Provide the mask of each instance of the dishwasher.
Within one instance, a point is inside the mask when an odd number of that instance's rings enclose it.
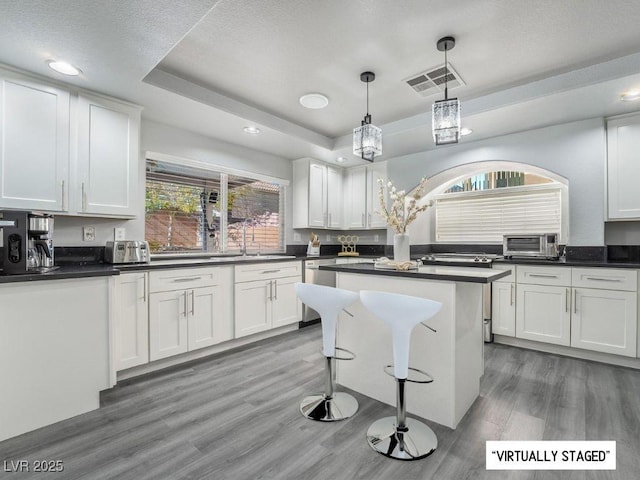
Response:
[[[336,265],[336,258],[330,258],[328,259],[304,259],[304,282],[319,285],[334,287],[336,286],[336,276],[335,272],[319,270],[319,266],[324,265]],[[302,320],[304,322],[308,322],[314,320],[319,319],[320,315],[313,309],[304,304],[303,303]]]

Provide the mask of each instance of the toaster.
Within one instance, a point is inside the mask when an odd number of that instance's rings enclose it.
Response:
[[[150,255],[148,242],[144,241],[109,241],[106,243],[105,256],[105,262],[113,264],[149,263],[150,259]]]

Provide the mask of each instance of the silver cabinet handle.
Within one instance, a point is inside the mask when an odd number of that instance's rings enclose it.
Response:
[[[61,207],[63,211],[67,209],[66,204],[66,197],[65,184],[65,180],[62,180],[61,184],[62,196],[61,203]]]
[[[330,212],[328,215],[328,226],[331,226],[332,224],[332,216]]]
[[[623,280],[619,279],[606,278],[598,277],[584,277],[588,280],[602,281],[609,282],[620,282]]]
[[[578,314],[577,313],[577,289],[574,289],[573,292],[574,296],[573,300],[574,306],[574,313]]]
[[[277,280],[273,280],[274,288],[274,300],[277,300]]]
[[[512,305],[514,304],[513,295],[514,289],[514,285],[512,282],[510,285],[510,305]]]
[[[197,276],[199,277],[187,277],[172,279],[172,282],[176,283],[192,281],[200,280],[203,277]]]
[[[146,274],[143,274],[143,278],[142,276],[143,282],[143,298],[142,296],[143,302],[146,302],[146,293],[147,289],[146,280]]]
[[[536,274],[530,273],[529,276],[531,277],[550,278],[558,278],[558,276],[557,275],[541,274]]]
[[[280,272],[280,269],[275,269],[277,270],[268,270],[262,271],[263,274],[270,273],[275,273]]]
[[[565,303],[566,303],[565,308],[565,312],[569,312],[570,294],[570,289],[568,288],[566,288],[566,292]]]
[[[87,210],[87,198],[85,188],[85,183],[83,182],[82,181],[81,188],[82,208],[83,212]]]
[[[362,213],[361,216],[362,217],[361,222],[362,227],[366,226],[365,225],[365,213]]]
[[[264,285],[267,287],[268,285],[268,289],[269,291],[267,295],[268,295],[268,300],[271,301],[272,299],[272,282],[270,281]]]
[[[195,291],[193,290],[191,290],[191,314],[194,315],[195,315]]]
[[[370,228],[372,221],[372,217],[370,212],[368,215],[368,225]]]
[[[184,302],[183,309],[183,316],[186,317],[187,317],[187,292],[186,289],[183,293],[183,298]]]

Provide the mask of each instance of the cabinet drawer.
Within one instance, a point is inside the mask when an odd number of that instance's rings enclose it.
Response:
[[[207,267],[202,268],[172,269],[157,271],[151,271],[149,275],[149,291],[154,292],[169,291],[210,286],[216,285],[220,283],[220,273],[222,269],[231,267],[219,267],[215,268]]]
[[[301,264],[301,260],[296,261],[280,262],[273,262],[254,264],[250,264],[235,266],[235,283],[268,279],[288,277],[301,275],[302,271]]]
[[[576,287],[600,289],[626,291],[637,291],[637,270],[615,269],[589,268],[572,268],[572,286]]]
[[[515,282],[516,276],[516,265],[510,264],[500,264],[492,263],[492,269],[500,271],[511,270],[511,274],[505,277],[496,280],[496,282],[508,283]]]
[[[549,285],[562,286],[571,286],[571,268],[567,267],[547,266],[518,265],[516,272],[517,282],[525,284]]]

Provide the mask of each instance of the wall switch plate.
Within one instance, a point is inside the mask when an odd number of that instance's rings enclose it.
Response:
[[[122,227],[116,227],[118,228],[114,228],[114,240],[117,241],[125,240],[126,236],[126,228]]]
[[[329,234],[326,235],[326,240],[327,242],[331,241],[331,235]]]
[[[293,236],[293,240],[297,242],[300,242],[301,240],[301,234],[296,232],[294,232]]]
[[[92,242],[96,240],[95,230],[95,226],[84,226],[83,229],[83,241],[88,242]]]
[[[379,236],[380,235],[376,234],[374,236],[374,242],[379,242]]]

